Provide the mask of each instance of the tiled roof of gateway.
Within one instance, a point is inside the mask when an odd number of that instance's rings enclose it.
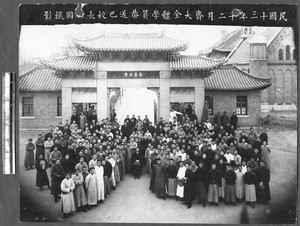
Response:
[[[93,71],[95,66],[95,61],[91,59],[87,58],[83,56],[73,56],[71,57],[64,57],[66,58],[57,59],[49,61],[44,60],[40,60],[40,63],[48,67],[56,70],[83,71]]]
[[[19,79],[19,90],[22,91],[28,91],[26,92],[35,91],[45,91],[43,92],[50,91],[61,91],[61,78],[55,76],[55,71],[51,69],[40,66],[35,67],[29,71],[21,75]]]
[[[256,77],[245,72],[241,70],[234,66],[228,68],[222,67],[213,70],[213,74],[211,76],[207,77],[204,78],[206,88],[204,89],[211,90],[230,90],[230,91],[263,89],[266,88],[271,85],[270,81],[272,80],[270,79],[265,79]]]
[[[180,56],[179,58],[175,59],[170,62],[170,66],[171,70],[195,70],[208,69],[212,69],[218,66],[224,62],[223,60],[216,60],[204,57],[198,56]]]
[[[104,34],[100,36],[92,39],[84,40],[80,40],[73,38],[73,42],[76,47],[84,51],[181,51],[188,47],[188,42],[176,40],[168,37],[163,34]]]

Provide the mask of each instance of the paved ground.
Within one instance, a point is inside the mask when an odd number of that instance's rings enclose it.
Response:
[[[190,209],[173,199],[162,200],[155,197],[155,195],[148,190],[149,182],[149,175],[144,174],[140,180],[134,180],[131,176],[127,175],[117,188],[105,202],[87,213],[75,213],[73,217],[66,219],[67,222],[122,222],[175,223],[292,223],[291,219],[294,215],[297,193],[297,147],[296,149],[297,133],[295,130],[287,131],[273,131],[268,131],[271,147],[271,157],[272,161],[271,176],[271,202],[266,206],[258,204],[254,210],[246,206],[242,203],[235,207],[231,206],[225,206],[222,202],[218,208],[214,206],[205,208],[195,203],[191,209]],[[55,204],[49,190],[47,189],[40,191],[35,185],[35,180],[36,170],[25,171],[23,166],[24,156],[24,142],[31,136],[35,139],[35,135],[27,133],[20,134],[20,177],[21,191],[27,200],[31,200],[31,206],[38,208],[41,212],[46,211],[50,221],[57,221],[62,215],[60,212],[60,203]],[[47,174],[50,176],[50,169]]]

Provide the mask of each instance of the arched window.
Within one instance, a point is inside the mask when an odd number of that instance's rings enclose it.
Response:
[[[286,60],[290,60],[290,45],[287,45],[286,48]]]
[[[278,55],[278,59],[281,60],[283,60],[283,49],[279,49]]]
[[[296,60],[296,50],[294,48],[293,53],[293,60]]]

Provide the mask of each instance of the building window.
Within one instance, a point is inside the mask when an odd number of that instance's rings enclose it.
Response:
[[[207,102],[209,115],[213,115],[213,97],[211,96],[205,96],[205,101]]]
[[[278,55],[278,59],[281,60],[283,60],[283,49],[279,49]]]
[[[294,48],[293,53],[293,60],[296,60],[296,52]]]
[[[286,60],[290,60],[290,45],[287,45],[286,48]]]
[[[195,88],[193,87],[170,87],[170,93],[173,94],[194,94],[195,92]]]
[[[236,113],[239,115],[247,115],[247,96],[237,96],[237,106]]]
[[[57,116],[62,116],[62,97],[57,97]]]
[[[22,116],[34,116],[33,107],[33,97],[23,97],[22,100]]]

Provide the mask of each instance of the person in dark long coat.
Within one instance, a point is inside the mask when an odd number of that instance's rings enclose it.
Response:
[[[236,112],[233,112],[232,116],[230,118],[231,125],[234,126],[234,129],[237,129],[238,118],[236,114]]]
[[[31,137],[28,141],[28,142],[26,146],[26,151],[24,164],[26,169],[28,170],[33,168],[34,164],[34,154],[35,146],[32,142],[32,141]]]
[[[36,177],[36,185],[38,188],[39,186],[41,190],[43,190],[42,187],[47,185],[50,190],[49,178],[48,180],[47,170],[48,164],[43,155],[40,155],[39,158],[36,163],[36,168],[37,172]]]
[[[175,164],[174,163],[174,159],[170,159],[170,164],[166,169],[167,181],[168,195],[169,197],[174,196],[176,196],[177,180],[177,176],[178,170]]]
[[[250,166],[247,166],[247,171],[244,175],[243,180],[244,178],[245,190],[245,197],[246,205],[248,205],[251,203],[253,210],[255,207],[255,203],[257,199],[256,198],[256,189],[255,185],[257,184],[257,177],[255,173],[253,172],[252,171]]]
[[[256,170],[257,180],[258,182],[256,187],[257,201],[258,201],[264,204],[271,200],[269,183],[270,179],[270,169],[266,168],[264,160],[260,162],[260,167]]]
[[[65,172],[71,172],[71,173],[75,172],[75,162],[71,159],[70,158],[69,154],[66,154],[64,158],[61,163],[62,167],[63,167]]]
[[[165,201],[166,197],[166,170],[164,165],[162,165],[162,162],[160,158],[157,159],[157,164],[154,169],[155,173],[155,182],[154,191],[158,198],[163,198]]]
[[[44,140],[42,135],[40,134],[38,134],[38,138],[35,143],[36,147],[36,158],[35,158],[37,162],[39,160],[39,156],[42,154],[44,157],[45,155]]]
[[[132,154],[131,162],[132,164],[132,171],[134,178],[135,179],[139,179],[141,174],[142,166],[143,157],[141,153],[139,152],[139,148],[137,148],[135,153]]]
[[[195,165],[190,167],[188,163],[185,164],[187,169],[185,173],[185,177],[184,192],[184,203],[182,204],[186,204],[188,209],[192,207],[192,203],[195,198],[196,194],[196,180],[197,175],[196,172],[197,168]]]
[[[61,190],[60,187],[61,183],[64,178],[65,173],[63,168],[61,165],[60,160],[57,160],[55,165],[52,167],[51,172],[52,183],[51,184],[51,194],[52,196],[53,194],[55,203],[57,203],[59,198],[58,195],[61,194]]]
[[[151,160],[151,175],[150,184],[149,191],[150,189],[153,193],[154,192],[155,182],[156,175],[154,170],[156,165],[157,165],[157,154],[155,153],[154,152],[153,157]]]
[[[216,206],[218,206],[219,196],[219,187],[221,187],[222,186],[221,177],[220,171],[217,169],[215,164],[212,164],[211,169],[208,174],[209,185],[208,196],[208,201],[211,206],[214,202]]]
[[[225,180],[225,202],[226,204],[233,203],[234,207],[236,204],[236,175],[233,169],[232,165],[228,165],[228,170],[226,171],[224,176]]]
[[[261,141],[261,142],[266,141],[266,144],[268,144],[268,136],[264,128],[263,130],[262,128],[261,133],[259,137]]]
[[[199,162],[199,167],[196,172],[196,176],[197,188],[196,198],[199,198],[198,204],[202,204],[203,207],[206,207],[207,194],[208,180],[208,170],[204,165],[202,161]]]

